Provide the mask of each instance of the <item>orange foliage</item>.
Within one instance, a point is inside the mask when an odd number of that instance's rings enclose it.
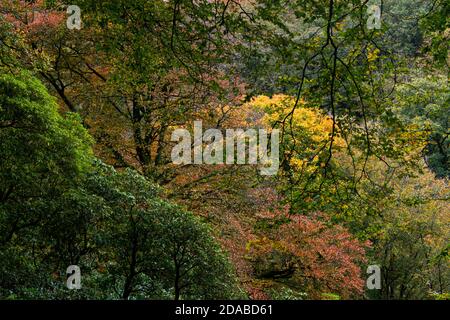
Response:
[[[248,249],[253,261],[257,264],[257,276],[275,281],[294,284],[308,294],[308,298],[319,298],[325,293],[337,294],[345,299],[362,293],[364,289],[364,281],[361,277],[360,264],[365,262],[365,250],[370,243],[361,243],[357,240],[342,226],[330,224],[329,218],[325,215],[320,213],[311,216],[289,215],[284,213],[279,216],[286,218],[290,221],[283,224],[268,237],[264,236],[249,242]]]

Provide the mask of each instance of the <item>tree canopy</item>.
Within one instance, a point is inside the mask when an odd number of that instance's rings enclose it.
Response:
[[[447,1],[370,0],[132,0],[3,0],[0,7],[0,299],[448,299],[450,287],[449,230],[449,90],[448,81],[449,5]],[[178,128],[193,136],[192,150],[226,142],[194,136],[197,121],[211,133],[243,132],[243,150],[260,160],[245,133],[267,132],[270,154],[279,153],[279,169],[276,175],[262,175],[257,165],[240,163],[235,155],[224,154],[222,164],[175,164],[171,156],[176,143],[172,135]],[[83,288],[71,291],[66,285],[68,265],[80,266]],[[371,290],[366,284],[368,266],[380,266],[381,289]],[[68,4],[80,7],[81,28],[68,28]]]

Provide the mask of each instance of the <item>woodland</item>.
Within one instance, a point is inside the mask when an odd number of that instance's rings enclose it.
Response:
[[[297,300],[446,300],[450,298],[450,166],[450,97],[449,84],[450,2],[443,0],[20,0],[0,0],[0,300],[47,299],[141,300],[228,299]],[[252,129],[279,130],[279,169],[276,175],[261,175],[260,165],[235,163],[175,164],[171,159],[173,131],[181,128],[193,133],[195,121],[202,121],[204,130]],[[75,265],[81,269],[81,289],[71,291],[66,285],[68,267]],[[368,288],[368,266],[379,266],[379,288]],[[67,10],[68,6],[78,6],[79,12]]]

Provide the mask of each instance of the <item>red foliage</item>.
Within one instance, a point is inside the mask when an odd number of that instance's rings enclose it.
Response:
[[[31,3],[26,1],[20,0],[22,1],[6,1],[1,4],[0,8],[4,9],[5,15],[5,19],[9,22],[19,31],[19,30],[25,33],[40,33],[60,26],[65,21],[66,15],[63,11],[58,11],[46,9],[44,4],[44,0],[37,0]]]
[[[370,243],[361,243],[353,237],[349,231],[342,226],[331,224],[328,217],[323,214],[316,214],[312,216],[289,216],[282,214],[291,221],[282,225],[269,238],[263,237],[251,244],[251,252],[257,263],[268,259],[273,261],[276,256],[283,262],[276,265],[277,271],[292,269],[288,281],[295,282],[297,286],[307,293],[309,298],[321,298],[321,293],[333,293],[345,298],[363,293],[364,287],[364,281],[361,277],[360,264],[365,263],[365,249]],[[272,261],[271,268],[275,267]]]

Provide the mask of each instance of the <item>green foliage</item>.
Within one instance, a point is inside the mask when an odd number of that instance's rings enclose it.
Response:
[[[80,124],[79,117],[73,113],[64,118],[58,114],[58,107],[53,97],[48,94],[44,86],[28,72],[22,72],[16,76],[4,73],[0,77],[0,128],[1,150],[2,180],[4,188],[9,185],[8,181],[12,180],[10,185],[18,189],[24,186],[28,189],[33,185],[42,184],[40,174],[45,174],[47,178],[67,177],[75,177],[88,167],[92,153],[90,149],[92,141],[87,132]],[[31,166],[35,167],[34,174],[25,170]]]
[[[303,300],[307,297],[307,293],[299,293],[289,288],[285,287],[281,287],[281,288],[272,289],[268,292],[272,300]]]
[[[0,248],[0,297],[10,299],[55,299],[64,298],[115,299],[166,298],[170,299],[193,298],[232,298],[239,294],[232,269],[225,255],[213,237],[211,230],[196,217],[183,209],[159,198],[159,188],[135,171],[128,169],[121,172],[94,159],[90,149],[91,139],[75,115],[59,116],[56,104],[39,81],[26,72],[15,75],[1,75],[0,80],[0,130],[2,150],[0,172],[1,182],[0,217],[1,237]],[[70,265],[80,265],[82,272],[83,290],[72,292],[65,287],[65,270]]]
[[[449,32],[450,28],[450,4],[444,0],[439,0],[434,2],[432,10],[421,20],[421,27],[427,37],[427,40],[424,46],[424,53],[430,53],[439,66],[445,66],[448,68],[450,64],[449,57],[449,44],[450,36]]]
[[[429,167],[435,172],[438,177],[450,177],[450,140],[449,136],[450,94],[447,77],[439,75],[434,76],[427,76],[415,77],[408,82],[399,86],[396,93],[396,103],[393,108],[394,113],[398,115],[402,122],[424,132],[428,137],[427,145],[424,154],[425,159]]]
[[[382,12],[382,23],[385,27],[386,32],[383,38],[383,40],[391,52],[395,52],[401,56],[412,57],[416,56],[419,52],[422,46],[423,40],[423,33],[419,26],[421,16],[425,16],[431,9],[432,5],[427,1],[391,0],[383,1]]]
[[[157,187],[137,173],[128,169],[118,174],[113,168],[99,164],[96,171],[88,180],[89,190],[105,200],[109,214],[102,231],[98,230],[96,237],[101,243],[100,250],[108,252],[103,263],[107,271],[106,277],[112,281],[112,288],[117,286],[123,288],[120,294],[122,298],[153,298],[196,299],[231,298],[237,294],[232,269],[221,249],[213,239],[210,231],[199,219],[180,207],[169,203],[157,197]]]
[[[78,116],[74,115],[60,116],[57,110],[57,105],[41,83],[29,73],[23,72],[16,75],[4,74],[0,75],[0,147],[2,151],[0,155],[0,217],[1,243],[8,242],[18,230],[34,224],[45,212],[44,203],[60,196],[68,186],[76,184],[81,175],[89,169],[92,156],[91,148],[92,141],[87,132],[81,125]]]
[[[232,268],[225,255],[211,235],[211,231],[197,218],[177,206],[164,201],[157,196],[157,188],[136,172],[130,170],[120,173],[100,162],[95,165],[95,170],[89,174],[79,188],[70,190],[52,202],[42,203],[44,213],[35,226],[28,228],[26,234],[15,234],[13,240],[2,247],[2,297],[7,298],[32,298],[145,299],[194,299],[231,298],[240,296]],[[65,287],[64,270],[71,264],[80,265],[82,272],[82,289],[73,293]],[[15,259],[6,260],[6,255],[13,255]]]

